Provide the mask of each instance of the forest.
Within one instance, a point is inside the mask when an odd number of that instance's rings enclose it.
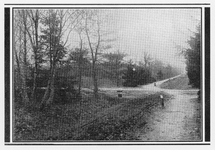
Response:
[[[135,98],[119,98],[110,94],[105,93],[100,88],[124,88],[129,87],[136,88],[181,74],[181,70],[152,56],[149,49],[143,49],[143,53],[141,61],[137,61],[128,57],[130,56],[117,46],[117,36],[113,33],[116,33],[107,27],[111,22],[109,11],[94,9],[14,9],[13,24],[13,65],[14,117],[15,121],[14,139],[18,141],[27,140],[52,140],[101,139],[115,140],[122,139],[131,139],[130,135],[123,133],[134,124],[137,119],[136,114],[142,115],[142,112],[146,113],[149,106],[159,104],[159,96],[161,93],[166,100],[171,96],[163,92],[158,92],[147,97],[143,96],[137,99],[134,93],[126,92],[130,97],[133,94]],[[186,55],[188,59],[192,55],[187,52]],[[189,72],[188,77],[194,77]],[[98,125],[92,127],[96,122]],[[134,49],[129,50],[134,52]],[[101,129],[103,133],[100,133]]]
[[[95,97],[97,96],[99,87],[111,86],[115,87],[126,86],[134,87],[150,83],[177,75],[180,72],[169,64],[165,64],[160,60],[153,59],[148,52],[144,52],[143,61],[137,63],[130,59],[126,59],[127,55],[119,50],[115,50],[114,45],[115,40],[112,35],[111,31],[107,30],[105,24],[107,21],[108,13],[104,13],[98,10],[56,10],[51,9],[47,10],[15,10],[14,21],[14,42],[13,46],[14,52],[14,79],[15,97],[24,103],[35,102],[39,103],[39,107],[51,104],[55,101],[60,101],[56,98],[60,95],[76,97],[81,97],[81,88],[88,88],[93,89]],[[71,42],[69,36],[75,32],[77,36],[78,40],[77,46],[71,46]]]

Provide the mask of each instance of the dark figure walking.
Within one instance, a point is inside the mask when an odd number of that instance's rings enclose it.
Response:
[[[156,86],[156,83],[154,83],[154,86]]]

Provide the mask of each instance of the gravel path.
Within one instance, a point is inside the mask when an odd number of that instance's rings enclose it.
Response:
[[[197,92],[193,91],[186,91],[186,93],[183,91],[170,90],[166,91],[167,90],[164,91],[172,95],[173,95],[174,98],[169,101],[165,106],[164,108],[157,108],[152,114],[149,118],[147,125],[147,126],[143,127],[139,132],[138,138],[143,141],[200,141],[200,115],[199,111],[200,111],[199,105],[197,101]]]
[[[168,80],[168,79],[162,81],[156,82],[156,86],[154,86],[154,83],[140,87],[134,88],[105,88],[100,90],[109,91],[115,91],[119,90],[128,91],[126,90],[133,91],[143,91],[144,93],[149,92],[154,92],[163,91],[172,95],[172,99],[171,99],[165,104],[164,108],[160,106],[161,107],[154,108],[150,116],[147,117],[147,124],[145,124],[137,130],[134,133],[139,140],[144,141],[201,141],[201,104],[197,102],[197,98],[198,98],[197,94],[198,90],[175,90],[163,89],[159,88],[159,85]],[[172,78],[171,79],[179,77],[181,75]]]

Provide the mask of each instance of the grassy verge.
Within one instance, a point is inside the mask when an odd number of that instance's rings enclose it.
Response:
[[[147,122],[146,116],[151,110],[154,107],[160,106],[160,100],[159,98],[160,92],[140,98],[124,98],[110,97],[104,93],[100,93],[99,99],[94,99],[92,93],[88,92],[83,94],[83,97],[81,101],[75,103],[65,104],[56,104],[42,111],[38,110],[33,107],[27,107],[23,108],[22,105],[15,104],[15,133],[14,135],[15,141],[36,141],[41,140],[45,141],[62,140],[119,140],[136,139],[130,132],[141,123]],[[168,100],[169,96],[165,93],[161,93],[164,95],[164,99]],[[139,121],[141,117],[141,122]]]
[[[196,97],[196,92],[184,92],[184,94],[189,95],[194,97],[190,99],[190,101],[193,106],[193,113],[192,117],[188,118],[186,122],[185,121],[184,129],[188,131],[186,132],[189,133],[190,139],[190,141],[200,141],[202,140],[202,136],[203,136],[201,131],[202,127],[202,101],[197,98]]]
[[[189,86],[189,80],[187,76],[188,75],[184,75],[182,76],[181,76],[177,78],[171,79],[165,82],[160,85],[160,88],[169,89],[179,89],[183,90],[190,89],[192,88],[190,84]]]
[[[81,135],[83,136],[78,137],[78,140],[137,140],[137,138],[134,133],[136,128],[139,128],[144,126],[147,122],[147,117],[150,115],[151,111],[154,107],[158,107],[161,105],[159,96],[160,94],[164,95],[164,99],[167,101],[170,97],[171,96],[167,94],[162,92],[157,92],[157,93],[147,96],[143,98],[133,99],[128,100],[125,102],[121,104],[116,108],[112,107],[106,110],[107,113],[100,118],[97,118],[95,122],[89,125],[85,130],[84,134]]]
[[[196,98],[190,100],[194,103],[194,108],[195,114],[192,119],[195,124],[193,125],[191,130],[189,130],[194,132],[191,132],[191,136],[193,141],[201,141],[202,139],[202,131],[201,133],[202,125],[202,111],[201,106],[202,108],[202,104],[203,103],[199,102],[200,101]]]

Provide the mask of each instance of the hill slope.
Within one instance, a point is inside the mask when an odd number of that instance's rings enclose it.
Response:
[[[183,90],[190,89],[192,88],[190,84],[189,86],[189,80],[187,76],[188,75],[183,75],[177,78],[171,79],[165,82],[160,85],[160,88],[167,89],[179,89]]]

